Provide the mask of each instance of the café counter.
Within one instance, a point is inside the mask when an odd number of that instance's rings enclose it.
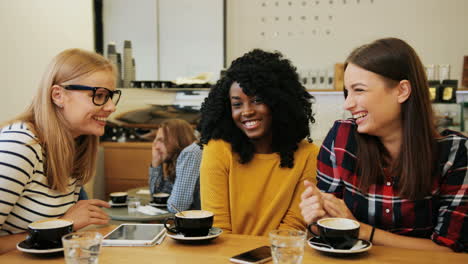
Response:
[[[219,237],[205,244],[183,244],[168,237],[159,245],[151,247],[102,247],[99,259],[99,263],[103,264],[110,263],[114,264],[123,263],[143,264],[148,263],[162,263],[166,264],[175,263],[230,263],[229,258],[234,255],[264,245],[269,245],[269,241],[267,237],[226,234],[221,234]],[[322,264],[335,263],[347,263],[351,262],[360,263],[378,264],[385,263],[415,263],[428,264],[445,263],[456,264],[468,263],[468,254],[464,253],[451,253],[431,251],[422,251],[379,246],[374,246],[367,252],[356,255],[350,255],[339,257],[325,255],[313,249],[306,245],[304,255],[303,263],[318,263]],[[39,257],[15,250],[0,256],[0,263],[19,263],[23,264],[42,263],[52,264],[59,263],[64,263],[63,255],[52,257]],[[111,230],[116,226],[109,225],[95,230],[105,234]]]

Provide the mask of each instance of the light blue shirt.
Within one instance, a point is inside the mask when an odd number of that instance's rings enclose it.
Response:
[[[171,194],[167,202],[172,204],[180,210],[201,209],[200,200],[200,185],[199,181],[200,175],[200,166],[202,155],[202,151],[196,142],[195,142],[182,150],[177,159],[175,174],[176,172],[175,182],[173,183],[163,178],[162,165],[155,168],[151,167],[149,169],[149,187],[151,194],[162,192]],[[168,206],[168,210],[173,213],[177,213],[172,207]]]

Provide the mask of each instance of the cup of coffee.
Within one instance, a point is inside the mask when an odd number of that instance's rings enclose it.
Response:
[[[126,193],[128,192],[112,192],[114,193],[110,193],[110,198],[113,204],[119,204],[126,203],[128,194]]]
[[[175,214],[175,217],[172,217],[165,219],[164,224],[165,228],[169,231],[173,233],[178,233],[182,234],[187,237],[205,236],[209,233],[211,226],[212,228],[214,214],[210,211],[198,210],[189,210],[181,212]],[[171,221],[174,221],[174,226],[171,227],[166,224]]]
[[[47,249],[62,248],[62,242],[61,238],[65,235],[71,233],[73,230],[73,221],[65,219],[52,218],[44,220],[36,221],[28,225],[28,235],[26,239],[26,243],[32,248],[37,249]]]
[[[311,233],[329,245],[336,249],[349,249],[353,247],[358,240],[360,225],[357,221],[345,218],[325,218],[311,224],[308,228]],[[311,227],[316,225],[319,233],[318,235],[313,232]]]
[[[171,194],[165,193],[154,193],[152,197],[152,202],[156,204],[167,204],[167,201],[170,195]]]

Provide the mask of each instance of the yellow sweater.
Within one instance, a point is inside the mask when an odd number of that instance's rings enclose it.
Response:
[[[316,182],[316,160],[319,148],[315,145],[306,141],[301,142],[294,156],[294,168],[279,168],[280,158],[278,154],[255,154],[252,160],[246,164],[239,164],[237,154],[232,153],[230,144],[221,140],[212,140],[204,147],[200,173],[201,199],[202,209],[211,211],[215,214],[214,225],[221,228],[227,233],[254,235],[267,235],[269,231],[276,229],[295,229],[304,230],[306,225],[302,218],[299,207],[300,196],[304,190],[303,180],[307,179]]]

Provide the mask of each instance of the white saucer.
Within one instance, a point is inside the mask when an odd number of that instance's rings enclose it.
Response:
[[[112,207],[125,207],[129,204],[127,202],[123,203],[113,203],[110,199],[109,203],[111,206]]]
[[[313,237],[309,239],[307,244],[311,247],[319,251],[328,253],[337,254],[354,254],[363,252],[367,251],[372,248],[372,243],[366,240],[363,240],[359,239],[357,243],[350,249],[333,249],[326,245],[320,245],[324,243],[320,239]]]
[[[162,207],[167,207],[167,204],[164,204],[152,203],[147,204],[151,206]]]
[[[212,227],[209,232],[208,235],[204,236],[192,237],[187,237],[182,234],[176,234],[168,231],[167,234],[167,236],[172,238],[173,239],[181,241],[204,241],[211,240],[219,236],[223,232],[222,229],[221,229],[217,227]]]
[[[20,251],[28,253],[37,254],[43,254],[54,253],[58,252],[63,251],[63,248],[44,249],[38,249],[30,248],[27,244],[25,239],[24,241],[20,242],[16,245],[16,248]]]

